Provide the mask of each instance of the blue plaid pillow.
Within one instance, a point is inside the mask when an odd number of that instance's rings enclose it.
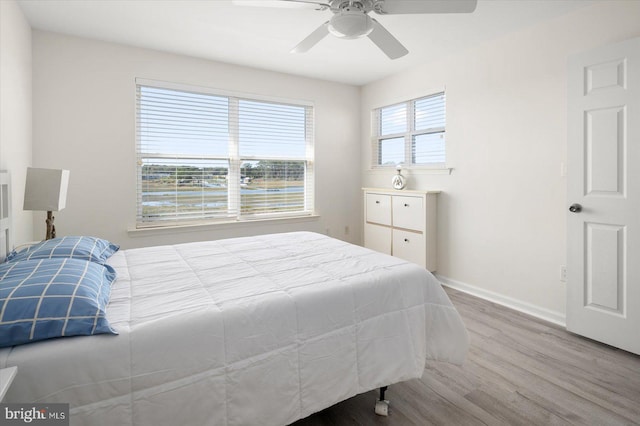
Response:
[[[7,256],[6,262],[25,260],[55,258],[71,258],[87,260],[101,264],[104,264],[107,259],[119,249],[119,246],[102,239],[94,237],[80,236],[67,236],[43,241],[34,245],[28,247],[18,252],[14,251]]]
[[[29,260],[0,264],[0,347],[7,347],[57,337],[108,333],[117,334],[110,326],[105,315],[105,310],[109,300],[112,282],[116,277],[115,271],[110,267],[83,260],[64,258]]]

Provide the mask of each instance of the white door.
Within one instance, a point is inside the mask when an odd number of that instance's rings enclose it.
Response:
[[[640,355],[640,38],[571,56],[569,64],[568,124],[568,233],[567,330]]]

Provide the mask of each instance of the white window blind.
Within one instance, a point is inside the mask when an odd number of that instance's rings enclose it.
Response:
[[[432,166],[444,166],[446,162],[445,127],[446,118],[445,113],[445,94],[443,92],[402,103],[375,109],[372,114],[372,166],[394,166],[398,164]]]
[[[137,84],[137,104],[138,208],[137,221],[138,227],[170,225],[176,223],[242,219],[307,214],[313,213],[313,108],[307,105],[296,105],[170,88]]]

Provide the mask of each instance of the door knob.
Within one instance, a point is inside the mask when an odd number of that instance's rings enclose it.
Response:
[[[578,213],[582,211],[582,207],[580,204],[574,203],[569,207],[569,211],[570,211],[574,213]]]

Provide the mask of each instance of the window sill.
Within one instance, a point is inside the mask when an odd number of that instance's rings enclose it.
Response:
[[[439,168],[417,167],[403,167],[402,171],[412,175],[451,175],[454,169],[445,167]],[[384,173],[385,175],[390,173],[395,174],[396,170],[395,166],[389,166],[387,167],[379,167],[371,168],[367,171],[374,173]]]
[[[142,228],[130,228],[126,231],[130,237],[141,237],[182,233],[189,232],[194,232],[213,231],[225,229],[229,229],[259,225],[306,222],[317,221],[321,216],[313,214],[309,215],[294,217],[286,217],[228,221],[211,223],[212,222],[180,225],[162,226]]]

